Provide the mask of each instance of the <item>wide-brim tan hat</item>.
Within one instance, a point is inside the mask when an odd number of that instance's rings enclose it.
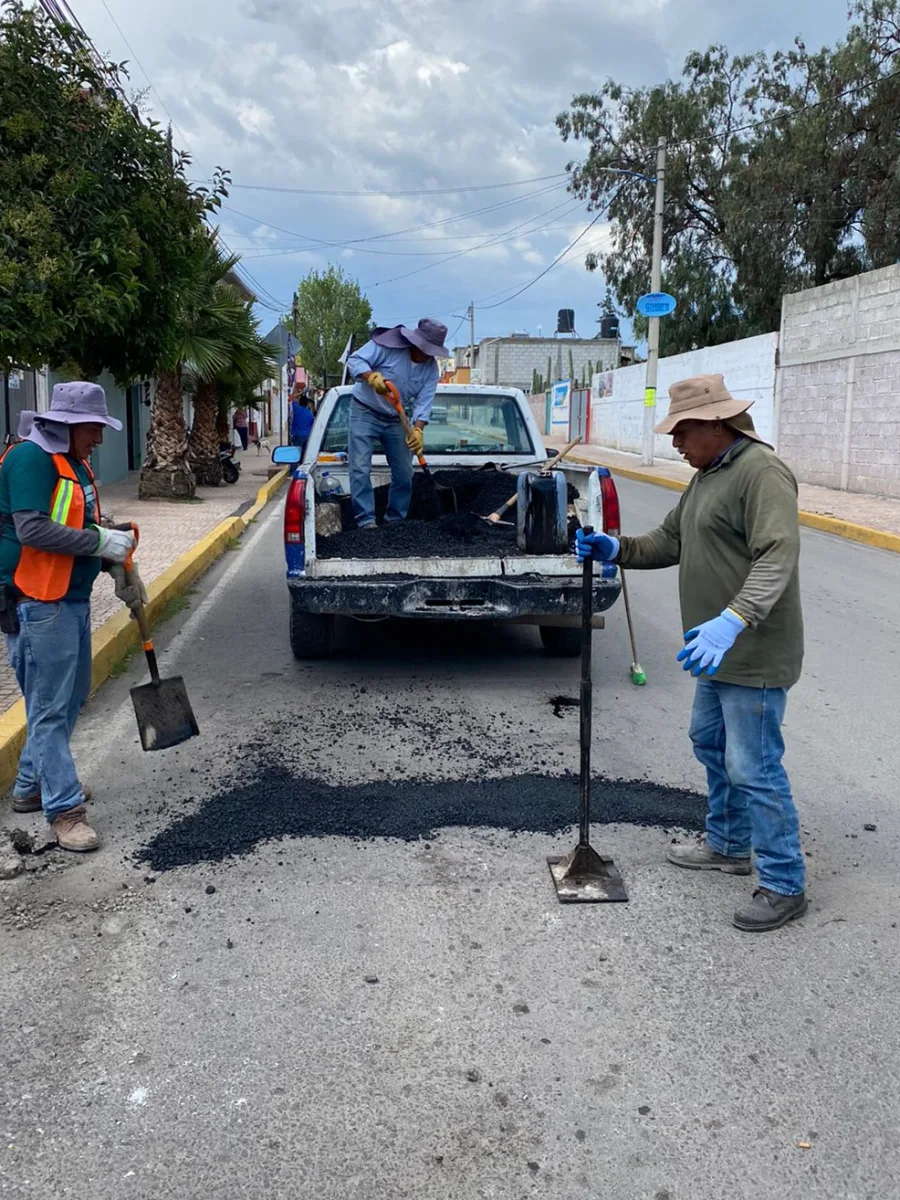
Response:
[[[728,391],[722,373],[697,376],[674,384],[669,388],[670,403],[667,417],[654,428],[657,434],[671,434],[681,421],[691,420],[710,421],[720,420],[727,423],[747,437],[765,444],[755,430],[752,420],[747,413],[755,402],[735,399]]]

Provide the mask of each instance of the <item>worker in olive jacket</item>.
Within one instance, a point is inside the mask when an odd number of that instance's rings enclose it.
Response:
[[[690,729],[694,752],[707,771],[709,799],[705,838],[698,845],[672,846],[668,860],[681,868],[750,875],[752,850],[760,883],[750,903],[734,913],[734,925],[745,931],[764,931],[780,927],[806,912],[804,857],[800,846],[798,817],[784,766],[782,728],[788,690],[801,676],[803,632],[798,569],[799,531],[796,479],[755,430],[748,412],[752,402],[732,398],[720,374],[687,379],[670,387],[670,410],[655,432],[672,435],[674,446],[697,472],[686,491],[659,528],[642,536],[617,538],[598,533],[577,536],[579,561],[590,557],[634,570],[679,566],[679,587],[685,646],[677,657],[698,680]]]

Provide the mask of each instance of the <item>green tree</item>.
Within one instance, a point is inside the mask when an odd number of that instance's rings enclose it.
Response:
[[[5,0],[0,17],[0,362],[30,367],[67,365],[91,378],[107,367],[122,382],[152,374],[176,313],[193,238],[204,214],[220,204],[222,179],[210,190],[192,187],[185,181],[186,158],[175,155],[158,125],[142,122],[111,84],[125,74],[122,65],[98,63],[79,29],[59,28],[40,9],[25,7],[21,0]]]
[[[649,288],[653,201],[653,149],[660,135],[669,141],[666,177],[663,286],[680,301],[676,316],[662,323],[662,347],[667,354],[778,328],[782,294],[896,261],[900,252],[900,182],[896,168],[900,150],[900,81],[894,76],[898,53],[898,0],[865,0],[856,4],[847,38],[836,46],[811,53],[800,39],[790,52],[733,56],[721,45],[688,55],[681,80],[632,91],[610,79],[595,93],[578,96],[556,122],[563,138],[585,144],[584,161],[570,164],[571,189],[595,210],[607,210],[613,223],[611,251],[588,254],[586,266],[602,270],[625,310],[634,316],[636,299]],[[641,337],[646,323],[637,317],[634,330]]]
[[[297,290],[295,308],[297,337],[299,342],[302,364],[314,382],[319,383],[331,376],[341,375],[340,358],[351,334],[357,347],[368,339],[371,325],[372,311],[369,301],[361,292],[358,282],[347,277],[341,267],[330,266],[323,272],[311,272],[301,281]],[[284,320],[290,326],[290,317]]]

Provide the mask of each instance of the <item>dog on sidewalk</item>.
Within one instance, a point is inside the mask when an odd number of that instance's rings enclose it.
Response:
[[[270,441],[266,438],[260,439],[258,438],[254,440],[253,445],[256,446],[258,457],[264,450],[268,456],[270,450]]]

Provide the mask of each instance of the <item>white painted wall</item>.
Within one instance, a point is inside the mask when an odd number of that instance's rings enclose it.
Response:
[[[722,373],[733,396],[754,401],[750,413],[761,436],[769,442],[775,437],[775,382],[778,333],[771,333],[661,359],[659,364],[657,398],[657,421],[662,420],[668,409],[668,387],[673,383],[700,374]],[[590,443],[635,454],[641,453],[646,364],[617,369],[606,376],[595,375],[592,384]],[[656,436],[653,455],[660,458],[680,460],[668,436]],[[604,396],[611,380],[613,394]]]

